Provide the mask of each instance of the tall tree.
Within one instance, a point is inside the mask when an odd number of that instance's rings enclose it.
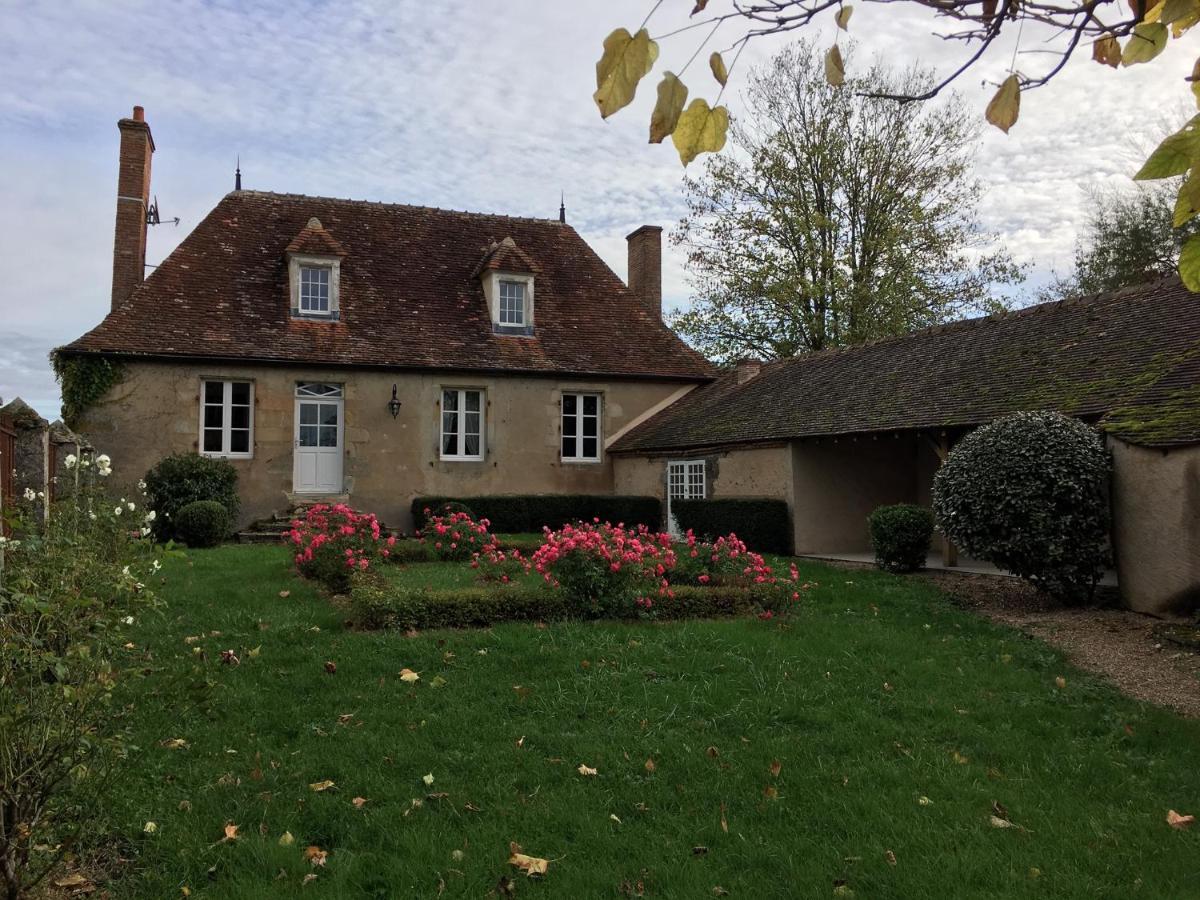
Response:
[[[1176,270],[1183,245],[1190,236],[1200,232],[1200,224],[1194,220],[1177,229],[1172,226],[1178,185],[1165,182],[1124,189],[1110,188],[1088,190],[1089,217],[1075,249],[1074,272],[1065,277],[1058,277],[1039,292],[1039,299],[1045,300],[1110,291],[1173,274]]]
[[[749,75],[744,116],[730,126],[733,152],[707,157],[702,176],[684,179],[688,211],[673,239],[687,249],[697,303],[672,321],[681,334],[713,359],[727,360],[741,356],[781,357],[901,333],[1003,303],[994,288],[1019,279],[1019,272],[980,227],[976,215],[979,187],[969,169],[978,130],[955,96],[927,105],[901,105],[867,96],[873,93],[922,90],[932,76],[915,68],[897,73],[877,63],[841,90],[826,84],[821,50],[801,41]]]

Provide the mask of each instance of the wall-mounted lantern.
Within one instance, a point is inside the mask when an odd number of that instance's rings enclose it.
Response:
[[[401,402],[397,396],[397,385],[395,382],[392,387],[392,395],[390,400],[387,405],[389,411],[395,420],[397,418],[401,408]]]

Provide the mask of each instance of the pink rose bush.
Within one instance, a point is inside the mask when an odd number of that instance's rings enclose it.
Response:
[[[294,519],[286,537],[295,549],[295,563],[301,575],[319,580],[332,589],[341,590],[348,588],[351,574],[369,569],[373,562],[390,556],[396,538],[383,536],[375,514],[357,512],[344,504],[315,504],[308,509],[303,519]]]
[[[551,585],[561,590],[582,609],[593,615],[619,617],[648,612],[654,607],[655,598],[671,596],[667,574],[676,562],[670,534],[650,532],[644,525],[633,529],[596,521],[567,526],[558,531],[544,530],[545,541],[532,556],[533,568]]]
[[[494,541],[489,532],[490,522],[485,518],[476,520],[467,512],[454,512],[444,515],[430,515],[431,510],[427,508],[424,512],[428,518],[419,533],[420,541],[432,549],[436,558],[443,560],[464,560],[471,559]]]
[[[532,566],[531,559],[516,548],[502,549],[493,535],[490,542],[474,555],[470,564],[478,573],[478,580],[485,583],[500,583],[507,584],[530,573]]]

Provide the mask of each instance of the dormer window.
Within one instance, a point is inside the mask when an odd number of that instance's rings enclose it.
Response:
[[[303,265],[299,267],[300,280],[299,301],[299,310],[301,314],[316,315],[329,315],[331,308],[331,268],[324,266]]]
[[[331,320],[340,319],[340,265],[345,253],[338,242],[323,227],[319,219],[313,218],[288,246],[286,252],[288,263],[290,307],[292,317]]]
[[[522,326],[526,325],[525,306],[525,283],[521,281],[507,280],[502,279],[499,283],[499,326]]]

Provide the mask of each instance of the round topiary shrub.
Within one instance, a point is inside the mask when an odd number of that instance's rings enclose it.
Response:
[[[191,548],[203,548],[215,546],[223,541],[230,533],[231,523],[228,511],[222,503],[212,500],[199,500],[185,505],[175,517],[174,531],[177,538]]]
[[[1067,601],[1090,595],[1108,560],[1110,456],[1095,431],[1080,421],[1051,411],[1010,415],[970,433],[955,447],[933,481],[933,509],[942,530],[967,553],[1027,579],[1040,588]]]
[[[158,514],[153,524],[156,539],[161,540],[176,537],[175,524],[178,515],[185,505],[201,500],[216,501],[226,508],[230,522],[236,522],[239,505],[237,489],[237,470],[226,460],[204,457],[194,453],[181,453],[165,457],[147,472],[144,480],[148,506]]]
[[[910,504],[899,504],[878,507],[867,518],[877,565],[884,570],[898,573],[911,572],[924,568],[934,528],[933,514],[928,508]]]

